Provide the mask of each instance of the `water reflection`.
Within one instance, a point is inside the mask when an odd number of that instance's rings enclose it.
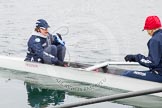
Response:
[[[28,96],[28,101],[29,105],[33,108],[45,108],[49,106],[53,106],[61,104],[63,101],[64,103],[65,95],[65,91],[55,90],[46,89],[38,87],[37,86],[30,83],[26,83],[28,82],[24,83],[26,84],[26,88]]]

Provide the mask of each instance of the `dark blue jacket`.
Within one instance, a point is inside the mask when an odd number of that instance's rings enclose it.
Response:
[[[137,54],[135,57],[135,60],[140,64],[143,66],[150,68],[150,70],[155,71],[161,72],[162,74],[162,29],[160,29],[156,31],[148,42],[147,47],[148,45],[149,54],[148,52],[148,57],[145,57],[145,56],[141,54]]]
[[[58,60],[57,57],[53,57],[49,54],[48,54],[43,50],[51,44],[52,45],[58,45],[59,43],[55,40],[55,36],[53,36],[49,34],[50,35],[50,39],[47,38],[49,37],[42,36],[40,33],[34,32],[30,38],[28,42],[28,50],[27,55],[25,60],[28,61],[34,61],[43,63],[43,56],[45,56],[49,58],[54,63]]]

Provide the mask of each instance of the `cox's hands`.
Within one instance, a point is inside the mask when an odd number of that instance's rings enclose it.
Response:
[[[58,33],[56,33],[56,41],[62,45],[63,45],[64,47],[65,43],[62,39],[61,35]]]
[[[125,61],[133,62],[136,62],[135,57],[135,55],[127,55],[124,57]]]

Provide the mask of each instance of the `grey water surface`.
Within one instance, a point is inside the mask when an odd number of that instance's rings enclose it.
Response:
[[[157,15],[162,19],[162,1],[160,0],[92,0],[1,0],[0,3],[0,55],[6,55],[20,57],[25,57],[26,53],[27,45],[27,41],[34,28],[36,20],[42,18],[47,20],[50,26],[50,32],[59,32],[63,34],[63,39],[65,40],[67,49],[66,60],[76,62],[93,64],[100,63],[106,61],[124,61],[123,59],[126,54],[134,54],[141,53],[147,56],[147,42],[150,38],[144,30],[144,32],[140,31],[143,29],[145,18],[149,15]],[[15,79],[7,79],[6,77],[0,76],[0,107],[3,108],[51,108],[57,104],[65,104],[73,102],[81,101],[86,99],[86,97],[76,96],[68,93],[64,91],[45,89],[39,85],[41,89],[38,87],[32,88],[32,86],[25,83],[21,80],[19,78]],[[134,106],[125,105],[117,103],[106,102],[90,106],[86,106],[86,108],[96,108],[100,107],[105,108],[133,108]],[[42,80],[46,80],[43,77]]]

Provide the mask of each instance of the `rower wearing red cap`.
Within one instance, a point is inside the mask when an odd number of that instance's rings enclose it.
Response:
[[[142,29],[147,31],[147,32],[151,37],[151,38],[148,42],[148,55],[147,57],[141,54],[134,54],[136,55],[130,54],[125,56],[125,61],[133,62],[137,62],[141,65],[150,69],[146,71],[127,71],[122,74],[125,76],[126,76],[140,79],[152,81],[158,82],[162,82],[162,32],[160,18],[159,20],[158,16],[148,16],[145,21],[144,29]]]

